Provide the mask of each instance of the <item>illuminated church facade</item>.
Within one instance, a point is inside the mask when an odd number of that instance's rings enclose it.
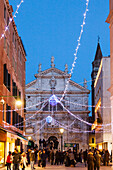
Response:
[[[31,136],[33,141],[39,146],[39,143],[44,140],[46,143],[48,148],[50,142],[53,140],[53,145],[56,139],[59,142],[58,149],[61,149],[61,140],[62,140],[63,149],[67,150],[68,147],[78,146],[77,150],[78,149],[83,149],[83,150],[88,148],[88,129],[89,125],[87,125],[89,111],[88,108],[88,96],[90,92],[87,88],[86,80],[84,80],[84,85],[82,86],[71,80],[69,82],[68,87],[65,94],[63,98],[62,97],[68,80],[70,76],[68,73],[68,67],[66,63],[65,68],[66,70],[62,71],[56,68],[54,62],[54,57],[51,58],[51,66],[49,69],[42,71],[40,63],[39,66],[38,73],[34,75],[36,79],[26,85],[26,115],[25,113],[26,124],[25,126],[26,136]],[[60,128],[64,128],[64,132],[62,135],[60,132]],[[53,119],[48,123],[48,116]],[[61,135],[63,138],[61,139]]]

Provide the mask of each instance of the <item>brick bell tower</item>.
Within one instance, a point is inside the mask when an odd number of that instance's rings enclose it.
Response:
[[[106,22],[110,24],[109,29],[110,27],[110,61],[111,59],[110,66],[111,71],[110,69],[111,79],[111,88],[110,86],[109,90],[111,94],[111,99],[110,97],[111,101],[111,116],[112,130],[112,156],[113,154],[113,0],[109,0],[109,14],[107,18]],[[113,165],[113,155],[112,157],[112,167]]]

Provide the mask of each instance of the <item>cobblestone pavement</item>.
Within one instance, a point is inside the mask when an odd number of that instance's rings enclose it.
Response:
[[[45,168],[39,167],[36,165],[35,166],[35,170],[40,170],[44,169],[49,170],[58,170],[56,169],[61,170],[75,170],[73,169],[78,170],[87,170],[87,167],[84,166],[84,164],[80,164],[80,163],[75,166],[77,167],[65,167],[64,165],[60,165],[56,166],[58,165],[53,165],[47,164],[47,166]],[[100,170],[112,170],[113,169],[112,166],[102,166],[101,165]],[[29,166],[24,170],[31,170],[30,166]],[[5,166],[4,168],[0,168],[0,170],[7,170],[7,169]]]

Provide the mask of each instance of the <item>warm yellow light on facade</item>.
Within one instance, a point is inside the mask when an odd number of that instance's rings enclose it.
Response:
[[[0,100],[0,101],[3,105],[5,102],[3,98]]]
[[[98,111],[101,105],[101,97],[98,101],[98,103],[96,105],[95,110],[95,114],[97,111],[97,109]]]
[[[22,101],[21,100],[17,100],[16,103],[17,106],[21,106],[22,105]]]
[[[99,144],[98,147],[98,148],[101,152],[102,148],[102,144]]]
[[[63,128],[60,128],[60,133],[63,134],[64,130]]]
[[[28,140],[31,140],[31,136],[30,137],[29,135]]]
[[[98,72],[95,80],[94,87],[96,87],[97,82],[99,78],[102,68],[102,63],[103,65],[102,59],[100,65],[100,66],[98,70]]]

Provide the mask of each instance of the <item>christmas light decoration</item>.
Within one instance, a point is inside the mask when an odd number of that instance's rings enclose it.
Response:
[[[53,106],[55,106],[58,102],[59,104],[59,101],[56,96],[57,95],[52,95],[49,99],[49,103]]]
[[[50,116],[46,117],[46,121],[47,123],[51,123],[52,122],[52,118],[53,117]]]
[[[38,114],[41,110],[42,112],[42,109],[48,104],[46,103],[47,104],[44,103],[42,107],[40,107],[42,108],[37,111],[36,112],[36,113],[32,115],[32,116],[27,119],[25,119],[25,120],[14,125],[15,126],[16,126],[31,119],[32,118],[36,115],[37,115],[37,112]],[[45,104],[45,105],[44,106],[44,104]]]
[[[21,4],[25,1],[21,0],[19,4],[18,6],[17,4],[17,8],[13,16],[9,18],[9,22],[8,26],[5,27],[5,29],[0,38],[1,41],[2,37],[3,39],[7,30],[8,30],[11,23],[16,16],[17,13],[18,15],[18,11],[21,5]]]
[[[63,103],[60,102],[60,103],[62,106],[64,110],[65,110],[71,115],[80,121],[90,126],[95,125],[93,124],[88,122],[79,117],[75,115],[64,106]],[[102,127],[106,126],[110,126],[112,124],[111,123],[107,124],[102,124],[97,126],[104,126]]]
[[[32,136],[36,134],[45,126],[46,122],[36,131],[36,132],[31,135]]]
[[[77,56],[76,58],[77,54],[80,44],[81,37],[83,32],[83,28],[85,24],[86,16],[86,15],[88,11],[89,0],[86,0],[86,7],[85,11],[83,15],[84,17],[83,18],[83,22],[81,26],[81,29],[79,37],[77,41],[78,41],[77,47],[76,47],[74,55],[74,57],[75,55],[74,60],[72,64],[72,67],[70,71],[70,74],[68,75],[70,75],[66,83],[66,84],[63,95],[62,96],[60,100],[61,102],[64,97],[68,88],[69,82],[70,80],[75,66],[77,58]]]

